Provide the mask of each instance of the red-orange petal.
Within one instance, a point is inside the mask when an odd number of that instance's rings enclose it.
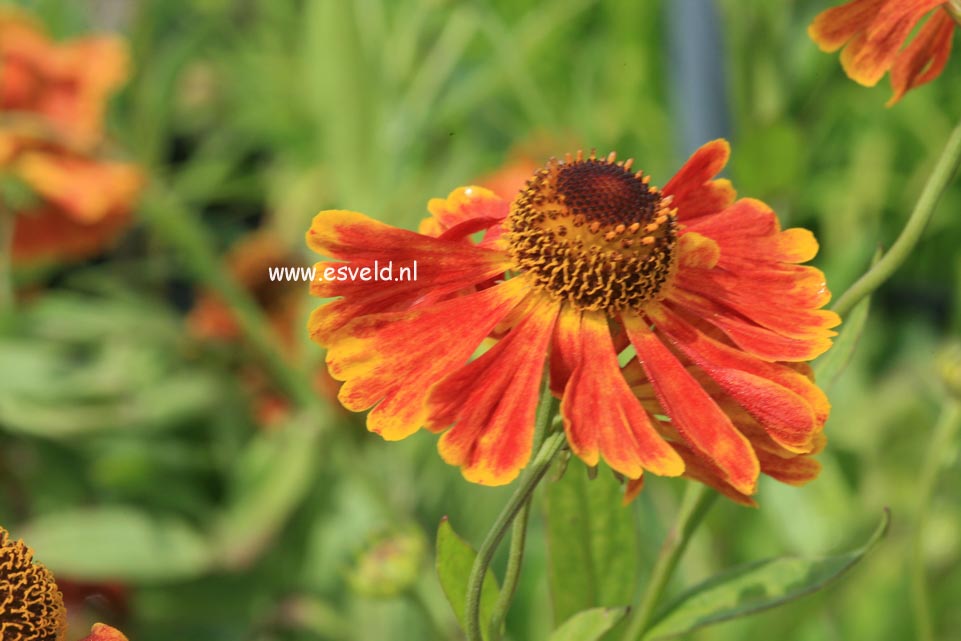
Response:
[[[478,358],[457,371],[433,388],[428,401],[430,417],[427,427],[437,432],[453,425],[441,438],[438,447],[442,458],[450,464],[461,466],[464,477],[469,481],[486,485],[499,485],[508,483],[515,479],[530,458],[537,402],[549,345],[559,306],[557,302],[535,295],[533,302],[524,309],[516,326],[493,347]]]
[[[888,0],[853,0],[842,5],[828,9],[818,14],[808,28],[808,33],[814,42],[825,52],[834,52],[840,48],[859,32],[864,31],[881,8]]]
[[[487,335],[527,294],[529,287],[524,278],[516,278],[476,293],[403,312],[375,314],[357,319],[342,331],[328,348],[327,361],[331,375],[338,380],[346,381],[339,393],[341,404],[352,411],[361,411],[377,404],[367,417],[367,428],[391,441],[405,438],[424,425],[428,417],[426,403],[430,388],[466,362]]]
[[[734,426],[717,404],[681,363],[649,328],[643,319],[633,316],[624,316],[623,321],[643,367],[649,378],[661,405],[670,417],[672,425],[684,439],[719,468],[733,487],[744,494],[753,494],[760,469],[758,460],[748,440]]]
[[[894,93],[886,106],[891,106],[900,100],[907,91],[931,81],[941,74],[950,55],[954,31],[957,25],[945,9],[937,11],[925,24],[911,43],[897,55],[891,68],[890,77]]]
[[[455,189],[445,198],[433,198],[428,203],[428,210],[431,216],[422,220],[418,231],[422,234],[438,237],[471,221],[483,221],[484,228],[498,224],[506,218],[509,212],[509,203],[491,190],[476,186],[468,186]]]
[[[673,197],[672,205],[678,209],[678,221],[686,223],[691,220],[720,211],[733,201],[736,194],[730,182],[724,179],[712,180],[725,166],[730,156],[730,145],[726,140],[718,139],[700,146],[675,175],[663,188],[662,194]]]
[[[674,447],[685,463],[685,477],[704,484],[712,488],[733,501],[747,507],[757,507],[756,503],[749,494],[741,491],[732,485],[725,477],[725,473],[710,461],[684,445],[676,442]]]
[[[770,436],[781,445],[795,452],[811,451],[813,437],[822,427],[827,415],[827,400],[817,387],[804,376],[785,366],[758,360],[740,351],[717,342],[696,329],[665,307],[661,306],[648,312],[658,331],[663,332],[678,349],[700,367],[729,395],[762,424]]]
[[[645,469],[662,476],[677,476],[683,472],[683,462],[671,447],[655,430],[648,416],[622,376],[605,314],[596,312],[585,313],[565,307],[559,322],[557,343],[566,351],[565,360],[573,365],[563,393],[561,411],[571,450],[591,466],[597,465],[601,456],[613,469],[630,478],[639,478]]]
[[[899,50],[919,20],[927,13],[944,2],[944,0],[889,0],[880,7],[875,15],[866,26],[866,30],[856,34],[842,52],[840,59],[842,66],[849,77],[864,86],[874,86],[892,66]]]
[[[320,297],[343,297],[315,309],[309,324],[314,340],[327,345],[343,327],[353,319],[377,312],[401,311],[415,303],[425,304],[487,280],[504,272],[507,266],[503,253],[461,242],[434,238],[385,225],[356,212],[344,211],[326,211],[317,215],[307,235],[308,245],[320,253],[343,259],[350,259],[350,263],[320,262],[315,267],[316,278],[311,285],[311,294]],[[379,273],[389,264],[394,281],[366,280],[360,277],[364,269],[371,270],[367,274]],[[416,277],[398,281],[403,267],[412,275],[416,266]],[[339,278],[342,271],[349,278]]]
[[[745,261],[750,265],[759,261],[781,263],[804,263],[814,258],[818,250],[818,244],[812,233],[806,229],[794,228],[782,231],[776,214],[765,202],[751,198],[741,198],[714,216],[699,219],[689,223],[686,229],[709,237],[721,247],[721,255],[718,264],[729,269],[743,265]]]
[[[95,623],[91,629],[91,633],[85,637],[80,641],[128,641],[127,637],[120,631],[112,627],[102,623]]]

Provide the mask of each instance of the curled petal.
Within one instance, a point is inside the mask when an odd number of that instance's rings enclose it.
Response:
[[[670,417],[672,426],[699,454],[713,462],[723,473],[725,479],[742,494],[753,494],[760,469],[758,460],[750,443],[734,426],[728,417],[697,381],[640,318],[625,315],[624,323],[642,365],[662,406]]]
[[[698,331],[664,306],[649,313],[658,330],[666,334],[675,346],[702,369],[729,395],[760,423],[772,438],[785,448],[795,452],[811,452],[814,435],[823,427],[830,406],[822,391],[806,377],[783,365],[761,361],[715,340]]]
[[[725,167],[730,155],[730,145],[726,140],[718,139],[705,144],[694,153],[662,190],[664,195],[673,197],[673,206],[677,208],[679,221],[686,223],[694,219],[720,211],[733,202],[736,194],[730,182],[724,179],[712,180]]]

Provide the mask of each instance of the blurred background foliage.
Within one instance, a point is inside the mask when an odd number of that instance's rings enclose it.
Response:
[[[311,264],[302,239],[312,216],[323,207],[351,208],[410,229],[425,215],[426,200],[485,177],[518,159],[538,162],[576,148],[616,149],[663,184],[686,156],[669,38],[672,3],[651,0],[467,1],[445,0],[24,0],[58,38],[114,29],[129,37],[133,58],[132,80],[112,104],[108,129],[114,143],[147,169],[150,183],[131,228],[113,249],[90,261],[17,270],[18,309],[0,324],[0,523],[28,542],[74,596],[71,617],[109,620],[137,641],[180,639],[456,639],[459,632],[433,572],[432,540],[443,515],[468,541],[479,542],[510,489],[472,486],[439,460],[430,433],[389,445],[364,430],[362,418],[338,409],[322,371],[323,356],[301,329],[314,302],[300,288],[282,303],[232,268],[230,250],[255,230],[273,235],[290,264]],[[895,517],[889,538],[866,562],[830,590],[768,613],[695,632],[690,639],[723,641],[743,638],[901,640],[912,636],[908,573],[922,470],[948,462],[930,505],[922,546],[936,627],[944,635],[960,628],[961,524],[957,444],[932,456],[925,451],[945,395],[933,361],[940,344],[961,331],[960,188],[945,197],[919,249],[877,296],[852,364],[829,390],[834,405],[820,479],[801,490],[763,482],[756,511],[723,502],[710,514],[679,570],[675,590],[735,564],[785,552],[816,555],[849,548],[865,538],[886,505]],[[729,174],[741,193],[771,202],[786,225],[815,229],[823,247],[817,260],[836,296],[863,272],[876,248],[896,238],[961,108],[961,63],[955,55],[942,78],[885,110],[889,89],[858,87],[806,37],[806,26],[828,0],[718,0],[716,9],[726,103],[701,107],[726,110],[734,152]],[[596,566],[594,604],[622,597],[621,574],[641,583],[675,512],[682,481],[651,479],[635,505],[622,511],[603,471],[595,487],[566,490],[609,500],[622,563]],[[576,596],[552,594],[551,529],[535,509],[522,581],[507,626],[513,639],[543,639]],[[240,280],[271,320],[260,324],[255,305],[236,311],[259,334],[252,340],[195,330],[201,301],[217,295],[227,273]],[[272,330],[278,314],[292,320],[287,338]],[[584,468],[572,462],[564,482],[579,483]]]

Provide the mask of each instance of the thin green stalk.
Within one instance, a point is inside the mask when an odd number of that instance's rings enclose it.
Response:
[[[719,494],[700,483],[690,482],[687,486],[675,524],[664,540],[649,581],[639,604],[632,616],[627,630],[623,637],[624,641],[640,641],[649,627],[656,609],[662,599],[663,593],[692,536]]]
[[[961,422],[961,400],[949,399],[943,408],[928,445],[918,485],[918,513],[911,543],[911,571],[910,590],[915,611],[916,639],[920,641],[934,641],[934,632],[930,604],[930,597],[926,581],[923,548],[923,541],[927,518],[944,455],[955,439]]]
[[[225,269],[208,236],[208,232],[200,222],[200,215],[188,207],[170,190],[155,182],[148,190],[143,202],[142,213],[147,222],[162,237],[181,252],[189,268],[201,282],[215,291],[229,304],[245,336],[250,342],[279,386],[301,407],[313,407],[318,401],[308,376],[300,371],[281,355],[281,351],[263,313],[252,298]]]
[[[939,201],[961,164],[961,123],[952,133],[923,190],[906,225],[889,251],[845,292],[832,307],[843,319],[859,301],[873,292],[892,276],[914,249],[918,242]]]
[[[557,432],[547,437],[523,476],[517,488],[495,521],[478,551],[468,580],[466,606],[465,612],[467,641],[482,641],[479,613],[480,600],[482,584],[494,553],[506,532],[532,494],[547,471],[553,459],[565,442],[566,438],[564,432]]]
[[[515,593],[521,572],[532,496],[528,496],[513,524],[508,562],[503,585],[493,608],[489,629],[490,633],[489,638],[493,641],[499,641],[503,624]],[[545,375],[544,388],[538,405],[532,449],[533,453],[539,451],[547,434],[551,420],[557,409],[557,403],[550,390],[549,375]]]
[[[13,234],[15,221],[14,214],[6,209],[5,205],[0,201],[0,312],[13,309],[15,300],[14,295],[12,267],[12,254]]]

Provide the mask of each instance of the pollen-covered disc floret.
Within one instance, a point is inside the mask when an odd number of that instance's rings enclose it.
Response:
[[[0,637],[4,641],[60,641],[64,636],[66,625],[66,614],[62,596],[49,569],[32,561],[32,550],[22,542],[10,540],[6,531],[0,526]]]
[[[564,161],[552,160],[532,177],[513,203],[506,224],[510,252],[517,269],[531,274],[540,287],[580,309],[618,311],[640,309],[648,302],[658,299],[673,270],[677,237],[676,211],[642,172],[631,172],[631,161],[616,163],[614,153],[600,160],[592,154],[587,159],[579,152],[576,157],[568,155]]]

